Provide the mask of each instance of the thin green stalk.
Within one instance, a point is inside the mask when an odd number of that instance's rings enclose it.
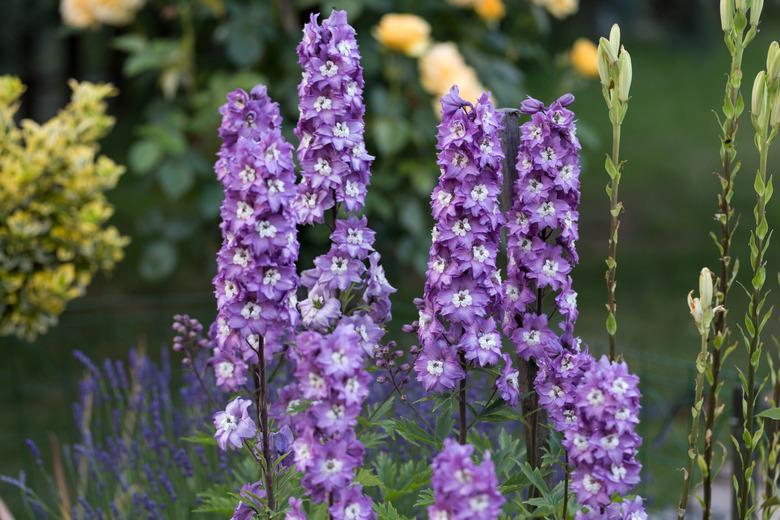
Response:
[[[708,366],[709,376],[709,388],[705,416],[703,486],[704,503],[703,520],[710,520],[712,513],[712,485],[713,473],[712,464],[714,432],[714,423],[718,414],[719,404],[718,395],[721,387],[720,374],[722,362],[722,348],[727,342],[729,334],[726,317],[726,309],[727,298],[738,266],[738,262],[732,263],[731,244],[733,230],[731,224],[734,213],[732,205],[734,179],[739,169],[739,164],[736,160],[735,140],[744,104],[741,93],[743,51],[752,39],[750,32],[743,39],[743,32],[737,33],[735,28],[727,27],[725,36],[731,57],[730,71],[726,81],[723,111],[725,120],[722,124],[720,155],[722,162],[722,172],[718,175],[722,191],[718,196],[718,211],[715,216],[720,225],[720,238],[714,236],[720,255],[720,274],[718,280],[718,289],[715,296],[717,304],[725,309],[716,317],[711,358]]]
[[[688,500],[691,480],[693,471],[694,463],[698,455],[698,438],[701,421],[701,415],[703,404],[703,383],[708,354],[708,334],[701,334],[701,340],[700,351],[696,360],[695,393],[694,403],[691,410],[692,422],[688,440],[689,440],[687,455],[687,465],[683,474],[683,482],[682,491],[678,508],[678,520],[682,520],[685,516]]]
[[[756,465],[754,454],[763,434],[763,422],[757,429],[756,412],[756,402],[759,390],[757,380],[763,348],[761,333],[773,310],[764,308],[767,292],[764,288],[766,279],[765,253],[769,245],[772,232],[766,217],[766,208],[773,191],[772,179],[767,177],[768,154],[770,145],[777,133],[777,128],[780,121],[780,88],[777,71],[780,66],[780,47],[774,42],[770,47],[767,70],[759,73],[754,84],[752,99],[752,119],[756,136],[755,141],[759,154],[759,167],[754,180],[754,187],[757,201],[754,209],[755,227],[751,232],[749,241],[752,276],[749,292],[750,300],[743,333],[748,355],[747,376],[742,375],[743,393],[743,408],[745,412],[740,454],[743,471],[735,481],[735,490],[738,496],[738,515],[740,519],[750,518],[755,507],[753,500],[753,472]]]
[[[616,359],[616,316],[617,312],[616,295],[617,253],[618,231],[620,225],[619,216],[620,211],[618,194],[619,190],[620,175],[612,175],[610,183],[610,216],[609,254],[607,262],[608,268],[606,275],[608,299],[607,305],[609,316],[607,328],[609,339],[609,355],[611,361]],[[619,157],[621,132],[621,123],[613,121],[612,138],[612,152],[611,159],[613,165],[620,165]]]

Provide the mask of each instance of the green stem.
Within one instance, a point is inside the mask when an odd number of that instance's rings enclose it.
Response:
[[[689,494],[690,484],[692,477],[694,463],[697,457],[698,451],[698,439],[703,401],[703,382],[706,365],[706,361],[708,354],[708,333],[701,335],[701,347],[696,362],[695,393],[695,397],[692,412],[692,418],[691,429],[689,434],[688,457],[686,469],[683,475],[683,485],[678,510],[678,520],[682,520],[685,516]]]
[[[705,418],[704,449],[704,461],[705,471],[703,481],[704,508],[702,520],[710,520],[712,513],[712,482],[713,474],[712,467],[714,424],[720,387],[721,348],[726,342],[729,334],[726,319],[726,304],[733,274],[733,266],[731,260],[731,240],[732,236],[731,221],[733,210],[732,206],[734,165],[736,155],[735,142],[741,110],[737,109],[740,99],[741,79],[742,75],[741,68],[744,46],[738,44],[732,54],[730,73],[726,82],[726,97],[733,108],[732,117],[727,117],[723,130],[721,144],[721,156],[723,164],[718,208],[721,225],[720,248],[720,273],[715,303],[724,309],[716,316],[714,328],[714,337],[711,362],[712,381],[709,388]],[[731,78],[737,78],[736,84]]]
[[[608,272],[606,276],[607,284],[608,312],[612,319],[616,321],[617,306],[615,293],[616,287],[617,253],[618,231],[620,223],[618,206],[619,182],[621,178],[617,175],[611,178],[610,211],[611,218],[610,223]],[[612,153],[611,158],[614,165],[620,170],[619,156],[621,133],[621,123],[616,121],[611,117],[613,129],[612,134]],[[616,360],[616,330],[608,330],[609,340],[609,354],[610,360]]]

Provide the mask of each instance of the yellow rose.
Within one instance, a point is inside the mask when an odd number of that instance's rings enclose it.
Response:
[[[80,29],[94,25],[96,21],[90,2],[92,0],[61,0],[60,7],[60,12],[64,23],[69,26]]]
[[[575,41],[572,47],[570,55],[571,63],[575,70],[583,76],[589,78],[593,78],[598,77],[597,50],[597,46],[591,41],[585,38],[580,38]]]
[[[373,32],[374,37],[384,46],[390,49],[402,52],[410,56],[418,57],[430,46],[430,35],[431,27],[425,20],[416,15],[392,13],[383,16]]]
[[[483,19],[490,22],[502,19],[505,15],[505,6],[503,0],[477,0],[474,5],[474,8],[477,14]]]
[[[455,44],[451,42],[433,44],[421,57],[419,61],[420,80],[424,89],[430,93],[437,96],[441,95],[448,90],[453,83],[453,79],[468,67],[465,63]]]
[[[137,11],[142,7],[144,0],[88,0],[91,4],[96,19],[100,22],[109,25],[119,26],[128,24],[133,20]]]
[[[574,14],[578,11],[579,0],[543,0],[543,5],[551,14],[557,18],[562,19]]]

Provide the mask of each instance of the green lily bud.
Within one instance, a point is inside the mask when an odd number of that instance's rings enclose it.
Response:
[[[748,4],[747,0],[736,0],[736,9],[744,13],[747,9],[748,7],[747,3]]]
[[[630,89],[632,81],[632,64],[630,54],[623,48],[621,51],[618,63],[619,70],[618,83],[618,98],[624,102],[628,101]]]
[[[617,59],[621,46],[620,42],[621,38],[620,29],[618,25],[614,24],[611,29],[609,37],[609,42],[614,58],[613,62],[618,60]]]
[[[767,57],[767,65],[766,69],[767,73],[767,81],[771,83],[779,78],[780,70],[780,45],[777,41],[773,41],[769,47]]]
[[[734,0],[720,0],[720,26],[724,32],[730,31],[734,26]]]
[[[764,0],[752,0],[750,8],[750,25],[757,26],[759,22],[761,14],[763,8]]]
[[[760,71],[757,75],[754,82],[751,101],[751,111],[753,115],[760,117],[766,112],[767,104],[766,71]]]
[[[770,125],[773,127],[777,127],[780,123],[780,92],[775,92],[771,110],[770,119]]]
[[[599,52],[602,52],[606,55],[607,61],[610,65],[616,63],[618,58],[617,51],[612,48],[611,42],[602,36],[599,40]]]
[[[714,313],[721,309],[713,309],[712,305],[713,293],[713,284],[711,271],[706,267],[701,270],[699,277],[699,298],[693,297],[694,291],[690,291],[687,298],[689,309],[699,332],[703,336],[708,336],[710,325],[714,317]]]
[[[597,64],[600,81],[605,88],[609,88],[610,82],[610,60],[607,49],[608,43],[603,45],[600,41],[597,54]],[[608,40],[601,38],[605,43]]]

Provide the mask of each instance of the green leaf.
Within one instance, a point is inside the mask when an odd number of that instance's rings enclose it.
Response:
[[[153,281],[157,281],[165,278],[171,274],[178,263],[178,254],[176,249],[170,242],[161,240],[150,243],[144,248],[139,265],[139,273],[143,279]]]
[[[776,421],[780,421],[780,407],[774,407],[763,411],[757,415],[759,417],[771,419]]]
[[[381,481],[377,477],[372,471],[366,468],[361,468],[358,472],[356,477],[356,481],[364,487],[377,487],[381,485]]]
[[[158,163],[162,156],[162,151],[160,147],[155,141],[145,140],[141,140],[132,144],[128,152],[128,163],[133,172],[143,175],[149,172]]]
[[[194,183],[195,179],[194,172],[187,162],[182,160],[171,160],[164,161],[157,170],[157,177],[163,190],[168,197],[173,200],[177,200],[190,190]]]
[[[606,322],[606,329],[609,335],[615,335],[617,330],[617,324],[616,319],[614,314],[610,312],[608,315]]]

